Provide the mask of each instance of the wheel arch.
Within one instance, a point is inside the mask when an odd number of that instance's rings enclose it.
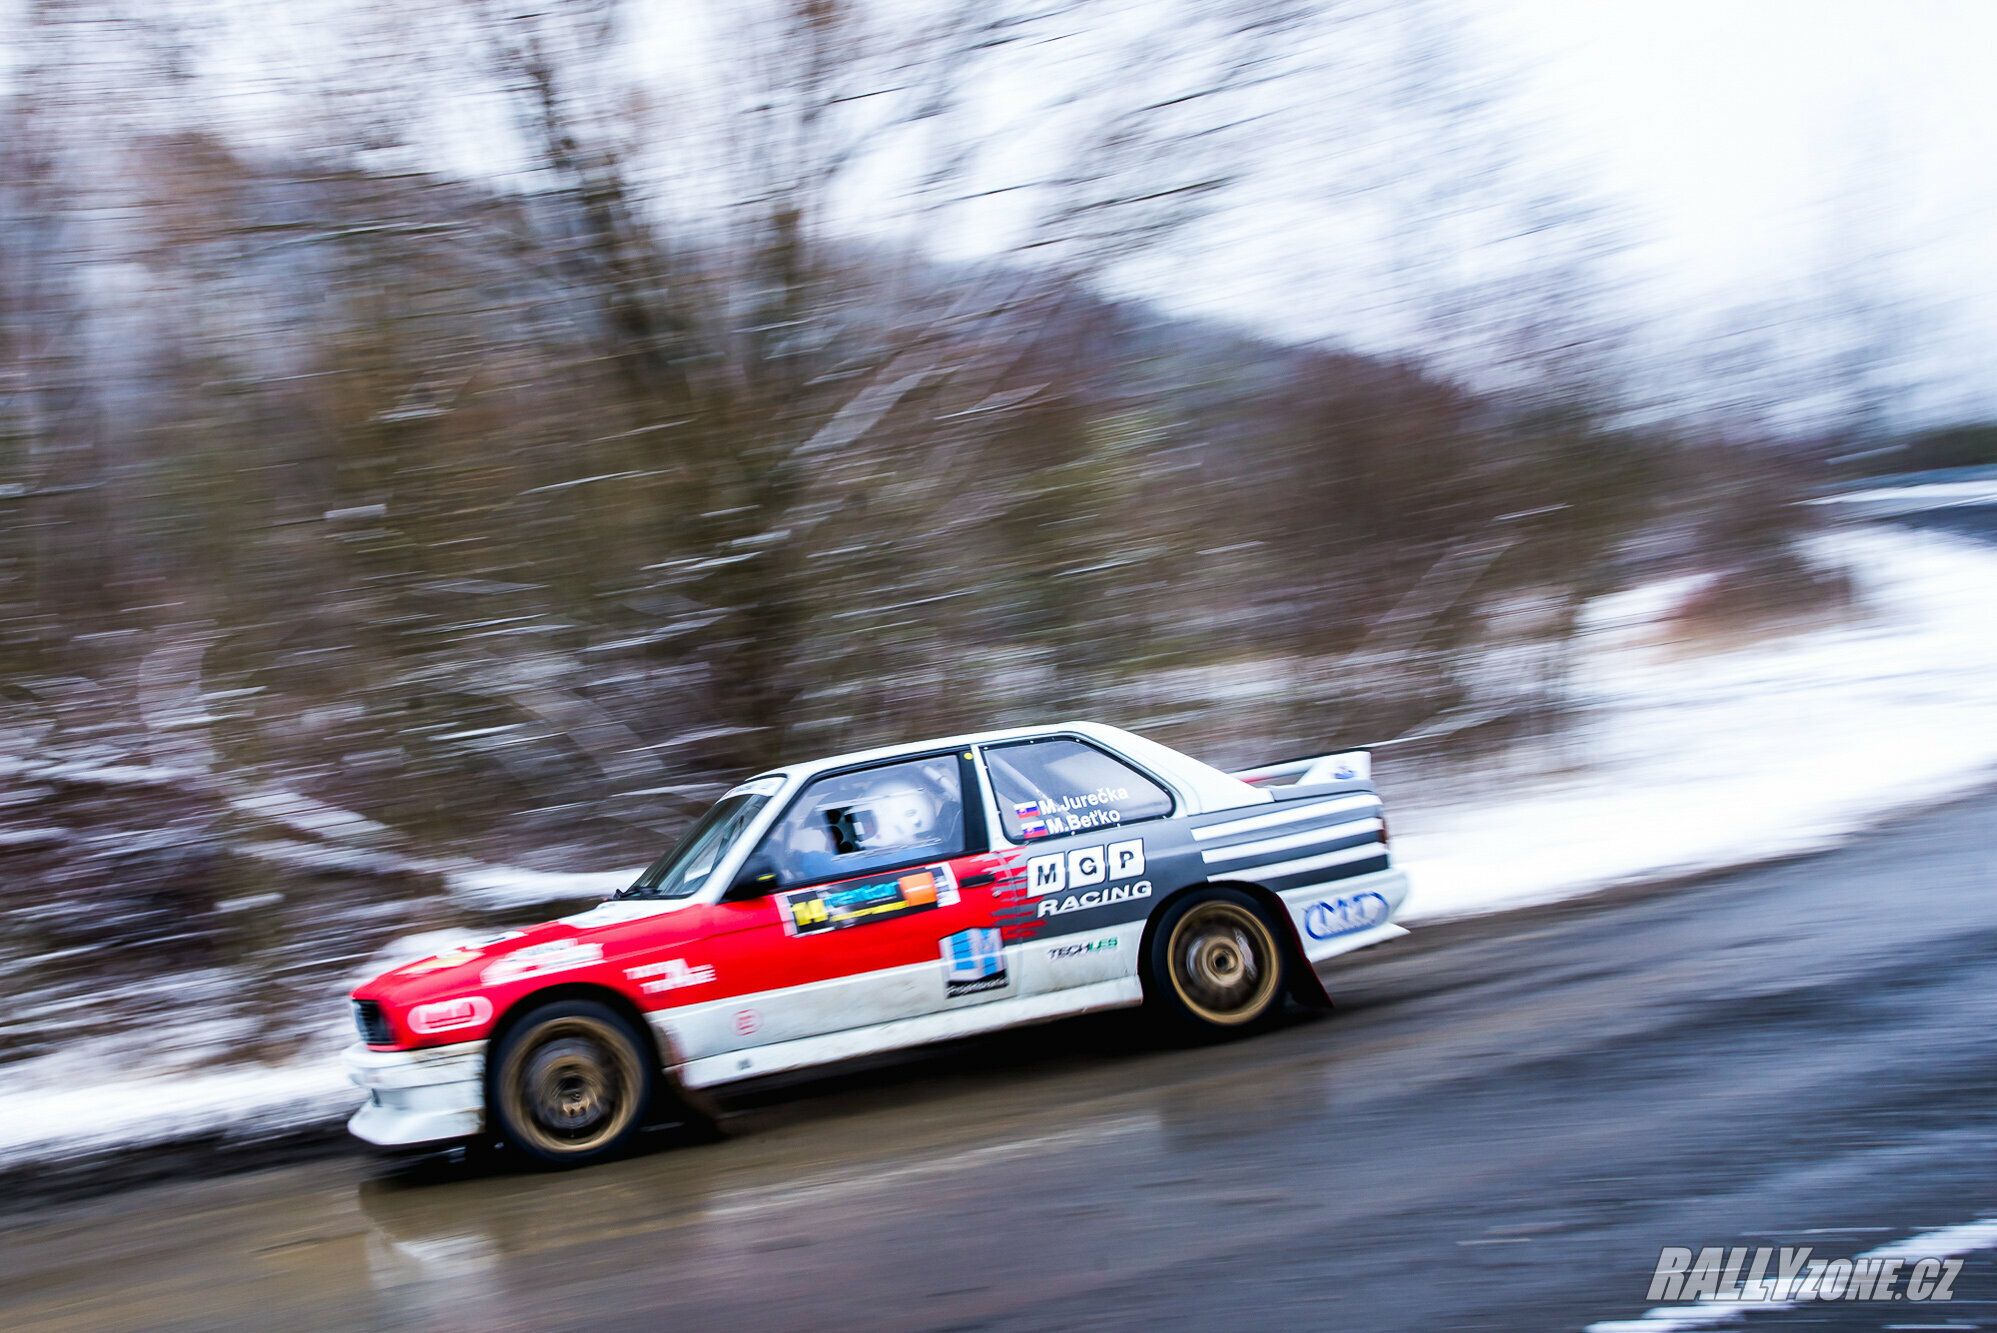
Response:
[[[656,1085],[655,1109],[661,1101],[712,1121],[718,1114],[706,1097],[684,1087],[674,1072],[679,1061],[667,1038],[654,1027],[630,997],[610,986],[589,982],[565,982],[530,991],[517,999],[497,1018],[488,1036],[488,1051],[496,1052],[508,1034],[532,1013],[546,1004],[572,999],[587,1000],[605,1005],[628,1021],[650,1052]],[[488,1059],[483,1079],[488,1109],[495,1094],[493,1063]]]
[[[1288,995],[1305,1008],[1329,1010],[1334,1006],[1314,966],[1308,960],[1291,914],[1281,898],[1263,885],[1245,880],[1226,879],[1199,881],[1176,890],[1157,903],[1148,915],[1138,951],[1140,981],[1148,1000],[1155,982],[1151,975],[1152,946],[1159,923],[1171,906],[1190,895],[1210,889],[1230,889],[1244,893],[1265,909],[1277,933],[1279,943],[1286,953]]]

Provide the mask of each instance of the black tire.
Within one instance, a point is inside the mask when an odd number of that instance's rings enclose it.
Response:
[[[489,1057],[488,1095],[494,1123],[511,1148],[535,1164],[573,1167],[602,1160],[624,1149],[646,1123],[657,1080],[650,1044],[616,1010],[588,999],[555,1000],[526,1014],[508,1030]]]
[[[1280,935],[1262,907],[1250,895],[1234,889],[1213,888],[1192,892],[1168,907],[1154,931],[1149,951],[1150,1004],[1162,1018],[1177,1029],[1213,1035],[1251,1030],[1279,1011],[1285,991],[1285,954]]]

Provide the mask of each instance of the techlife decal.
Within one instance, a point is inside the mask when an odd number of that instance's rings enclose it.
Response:
[[[1036,897],[1105,882],[1134,878],[1143,875],[1146,865],[1143,840],[1136,839],[1029,858],[1026,865],[1028,895]]]
[[[937,865],[895,875],[867,878],[782,894],[778,900],[787,932],[798,937],[890,919],[959,902],[959,896],[948,865]]]
[[[1008,984],[1002,935],[998,928],[972,928],[944,938],[938,943],[945,969],[945,991],[948,998],[1004,989]]]

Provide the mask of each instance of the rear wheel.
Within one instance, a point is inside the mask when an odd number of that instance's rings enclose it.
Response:
[[[1251,1027],[1277,1009],[1283,989],[1283,952],[1276,933],[1258,904],[1246,894],[1232,889],[1210,889],[1193,893],[1168,908],[1153,937],[1151,955],[1152,1001],[1162,1014],[1180,1025],[1210,1032],[1238,1031]]]
[[[606,1158],[626,1146],[643,1124],[653,1095],[655,1078],[649,1048],[624,1017],[603,1004],[587,1000],[561,1000],[531,1011],[504,1036],[492,1058],[491,1103],[500,1129],[511,1147],[543,1165],[578,1165]]]

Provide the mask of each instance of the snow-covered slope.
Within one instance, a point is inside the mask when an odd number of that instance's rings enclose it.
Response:
[[[1682,874],[1822,848],[1897,811],[1928,803],[1978,784],[1997,766],[1997,548],[1961,537],[1863,528],[1820,538],[1820,555],[1847,565],[1859,586],[1861,615],[1846,624],[1700,652],[1662,633],[1660,618],[1682,587],[1639,588],[1593,607],[1580,687],[1591,716],[1571,743],[1578,765],[1559,776],[1516,777],[1500,766],[1479,789],[1435,793],[1387,790],[1399,857],[1415,881],[1406,920],[1459,916],[1573,896],[1618,883]]]
[[[1396,785],[1390,760],[1382,765],[1399,857],[1415,881],[1407,919],[1418,922],[1574,896],[1623,882],[1687,873],[1824,847],[1891,814],[1976,786],[1997,767],[1997,547],[1946,536],[1882,529],[1825,536],[1820,554],[1849,566],[1860,588],[1862,613],[1848,623],[1714,649],[1673,642],[1662,628],[1673,604],[1690,590],[1683,581],[1638,589],[1593,607],[1581,657],[1587,722],[1565,745],[1572,765],[1557,776],[1522,776],[1519,765],[1497,765],[1474,785]],[[333,1058],[347,1033],[331,1024],[338,997],[329,997],[329,1026],[294,1064],[177,1070],[150,1068],[127,1052],[76,1050],[10,1067],[0,1098],[0,1164],[216,1130],[249,1135],[342,1117],[357,1101]],[[452,877],[459,891],[513,900],[618,887],[631,873],[582,878],[484,867]],[[368,965],[367,975],[454,942],[439,935],[410,939]]]

